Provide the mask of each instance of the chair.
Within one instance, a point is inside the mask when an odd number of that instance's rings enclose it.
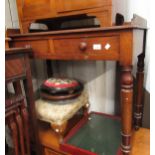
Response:
[[[29,48],[7,48],[5,51],[5,80],[6,90],[5,109],[5,113],[6,125],[10,128],[14,146],[14,149],[15,155],[30,155],[30,127],[32,130],[32,135],[35,135],[35,143],[36,145],[37,138],[37,134],[33,134],[37,131],[36,129],[36,125],[34,107],[33,91],[32,87],[31,72],[29,62],[29,54],[32,50]],[[8,87],[7,87],[9,83],[13,83],[14,92],[10,94]],[[24,92],[22,88],[21,82],[23,81],[24,85],[26,97],[25,98]],[[31,123],[29,118],[29,117],[31,117]],[[26,103],[27,100],[27,105]]]

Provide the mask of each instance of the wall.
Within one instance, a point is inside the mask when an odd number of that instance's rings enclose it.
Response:
[[[68,76],[77,78],[85,82],[87,88],[89,93],[90,100],[91,106],[91,110],[99,111],[111,114],[113,114],[115,110],[115,106],[114,99],[115,91],[114,87],[115,83],[115,63],[111,62],[107,62],[99,61],[95,62],[93,61],[83,62],[85,61],[78,62],[68,61],[62,61],[60,62],[53,62],[54,66],[56,66],[52,69],[55,71],[55,75]],[[113,0],[113,22],[116,12],[120,12],[121,13],[125,16],[125,20],[128,21],[132,18],[132,14],[135,13],[149,20],[149,7],[147,6],[148,2],[147,0]],[[18,19],[15,0],[6,0],[6,27],[11,28],[11,27],[16,28],[18,27]],[[37,89],[42,81],[44,79],[47,77],[45,71],[45,62],[39,60],[35,60],[37,61],[32,62],[33,71],[33,75],[34,90],[38,90]],[[148,39],[146,61],[146,67],[145,65],[146,70],[145,75],[145,87],[148,92],[150,90],[149,83],[150,85],[149,76],[149,37]],[[148,123],[149,117],[147,113],[148,113],[148,106],[149,104],[147,99],[146,104],[147,102],[147,108],[145,109],[146,113],[147,121]],[[36,80],[36,76],[37,78],[39,77],[40,78]]]
[[[114,10],[115,13],[119,11],[121,13],[126,16],[125,17],[126,21],[130,21],[130,20],[132,17],[133,13],[139,15],[144,18],[147,19],[148,25],[148,27],[150,28],[150,20],[151,21],[149,13],[150,4],[148,0],[117,0],[113,0]],[[150,39],[151,28],[148,32],[147,40],[146,55],[146,60],[145,58],[146,63],[145,68],[145,87],[148,92],[150,92],[150,64],[149,60],[150,54],[150,49],[149,45]]]
[[[123,14],[125,15],[126,22],[127,21],[129,21],[132,17],[133,13],[141,16],[146,19],[147,19],[148,25],[149,31],[148,29],[147,42],[146,50],[145,67],[145,76],[144,85],[145,89],[144,94],[144,109],[143,122],[143,126],[149,128],[150,126],[150,35],[152,32],[152,30],[150,26],[151,21],[150,14],[150,8],[151,3],[147,0],[113,0],[114,10],[115,14],[118,11]]]

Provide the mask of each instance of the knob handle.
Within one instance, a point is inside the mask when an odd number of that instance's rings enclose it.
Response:
[[[87,48],[87,43],[85,42],[81,42],[79,46],[79,48],[81,51],[85,51]]]

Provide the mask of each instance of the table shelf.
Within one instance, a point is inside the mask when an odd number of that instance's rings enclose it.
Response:
[[[61,149],[66,152],[76,155],[118,155],[120,154],[121,136],[121,122],[119,117],[108,115],[101,113],[91,112],[88,116],[82,119],[69,133],[65,138],[62,144],[61,145]]]

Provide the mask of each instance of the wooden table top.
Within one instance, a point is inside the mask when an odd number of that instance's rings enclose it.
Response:
[[[80,29],[64,30],[53,31],[39,32],[30,33],[22,34],[13,34],[8,37],[15,37],[15,38],[17,37],[36,36],[54,35],[65,34],[80,33],[88,32],[86,33],[93,32],[109,31],[115,30],[115,31],[119,30],[128,29],[147,29],[147,28],[142,26],[136,25],[124,24],[126,25],[119,26],[115,26],[100,28],[102,27],[96,28],[84,28]]]

